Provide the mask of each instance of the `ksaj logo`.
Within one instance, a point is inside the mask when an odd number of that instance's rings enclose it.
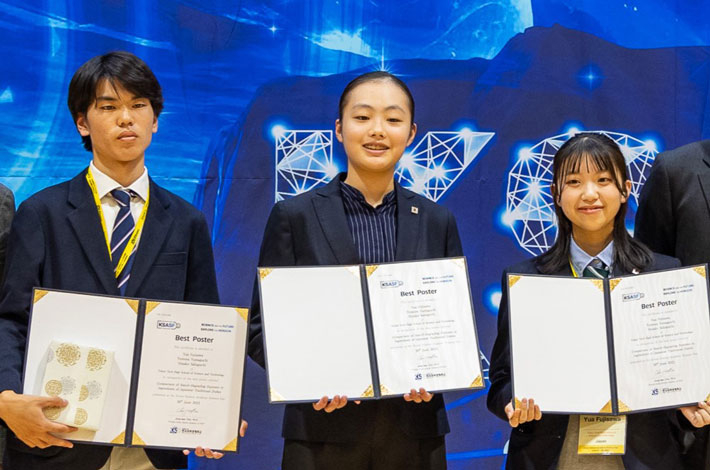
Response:
[[[395,288],[403,285],[403,282],[400,280],[382,280],[384,281],[380,281],[380,286],[382,289],[389,288]]]
[[[623,294],[622,299],[623,302],[639,300],[645,297],[644,293],[636,292],[632,293],[629,293]]]

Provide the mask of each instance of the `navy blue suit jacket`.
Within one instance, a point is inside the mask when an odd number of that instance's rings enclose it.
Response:
[[[641,193],[636,218],[635,237],[647,244],[654,251],[679,258],[684,265],[710,263],[710,244],[707,237],[710,232],[710,139],[685,145],[679,148],[659,154],[656,158],[651,171]],[[710,468],[710,427],[697,429],[686,423],[680,437],[686,446],[685,467],[690,469],[701,468]]]
[[[348,226],[341,196],[340,178],[335,178],[325,186],[276,204],[272,210],[266,226],[259,258],[259,266],[332,265],[360,264],[358,253]],[[449,210],[395,184],[397,207],[397,239],[395,259],[399,261],[458,256],[463,255],[455,219]],[[283,437],[314,442],[353,442],[367,437],[377,403],[364,402],[360,405],[350,404],[332,413],[312,410],[312,404],[286,405],[283,426]],[[441,394],[436,394],[431,402],[418,404],[405,402],[402,398],[388,400],[395,410],[402,432],[416,438],[440,436],[450,431]],[[264,357],[259,296],[255,287],[252,304],[250,330],[249,354],[258,363],[264,367]]]
[[[0,390],[22,391],[21,381],[32,287],[41,287],[101,294],[120,295],[107,249],[99,215],[86,180],[85,171],[71,180],[42,190],[21,204],[14,219],[9,239],[6,266],[7,275],[0,299]],[[165,300],[219,303],[210,235],[203,215],[187,202],[157,185],[151,179],[149,208],[126,290],[126,296]],[[100,468],[108,458],[111,448],[107,446],[75,444],[74,449],[51,447],[46,449],[30,448],[14,436],[9,436],[6,458],[9,468],[40,469],[94,470]],[[186,468],[187,461],[180,451],[148,450],[147,454],[157,468]]]
[[[658,411],[627,415],[627,446],[626,453],[622,458],[626,469],[633,470],[665,470],[682,468],[680,446],[672,437],[677,434],[678,418],[675,411]],[[511,429],[506,468],[518,470],[551,470],[556,469],[566,433],[569,415],[543,414],[541,420],[528,422]],[[511,381],[508,307],[506,283],[507,273],[540,274],[534,258],[508,268],[503,272],[502,295],[498,315],[498,332],[491,356],[490,375],[491,384],[487,399],[488,409],[503,420],[508,421],[504,408],[512,400]],[[654,253],[654,262],[645,271],[651,271],[680,267],[680,262],[676,259]],[[568,267],[555,275],[572,276],[571,268]]]

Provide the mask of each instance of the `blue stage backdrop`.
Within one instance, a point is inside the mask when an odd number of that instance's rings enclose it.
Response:
[[[398,74],[410,84],[416,100],[419,133],[398,167],[396,176],[402,184],[450,208],[456,216],[469,265],[484,368],[495,336],[500,273],[505,266],[546,250],[557,232],[549,192],[551,158],[557,148],[578,130],[602,131],[621,144],[634,183],[627,225],[632,231],[638,193],[658,152],[710,136],[710,120],[707,112],[710,77],[710,2],[631,1],[461,0],[450,2],[273,1],[133,0],[89,2],[74,0],[0,1],[0,50],[4,64],[0,80],[0,181],[13,188],[19,202],[41,188],[71,177],[87,165],[91,155],[84,151],[65,105],[67,85],[75,69],[90,57],[114,49],[130,50],[148,61],[164,87],[166,107],[146,159],[150,174],[161,184],[194,202],[206,214],[212,230],[222,301],[248,306],[264,222],[273,203],[323,184],[345,168],[344,154],[332,133],[340,90],[358,73],[382,69]],[[450,469],[498,469],[504,465],[508,427],[485,410],[485,391],[446,396],[452,430],[447,442]],[[192,469],[279,469],[281,407],[268,405],[263,370],[248,363],[244,417],[251,423],[240,453],[216,462],[190,460]]]

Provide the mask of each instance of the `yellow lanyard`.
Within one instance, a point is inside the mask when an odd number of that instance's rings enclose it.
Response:
[[[574,267],[572,263],[571,259],[569,259],[569,264],[574,277],[580,277]]]
[[[144,206],[130,238],[120,257],[114,273],[117,279],[121,272],[125,267],[129,259],[131,254],[135,248],[139,237],[145,223],[149,202],[149,187]],[[110,259],[113,260],[111,252],[110,239],[107,230],[100,199],[95,181],[92,175],[91,168],[89,168],[86,175],[86,179],[92,193],[93,197],[99,216],[106,244]]]

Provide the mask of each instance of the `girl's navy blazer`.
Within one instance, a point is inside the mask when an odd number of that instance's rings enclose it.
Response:
[[[663,470],[683,468],[678,440],[684,417],[674,410],[668,410],[628,415],[626,454],[622,457],[626,470]],[[506,468],[518,470],[552,470],[557,468],[567,428],[569,415],[543,414],[542,420],[528,422],[511,429]],[[512,400],[511,383],[508,306],[506,283],[507,273],[541,274],[536,265],[537,258],[533,258],[508,268],[504,271],[502,281],[502,295],[498,315],[498,334],[492,351],[489,375],[491,384],[487,400],[488,409],[503,420],[508,421],[504,408]],[[655,253],[653,263],[645,271],[653,271],[681,267],[677,259]],[[572,270],[568,267],[555,275],[572,276]]]

